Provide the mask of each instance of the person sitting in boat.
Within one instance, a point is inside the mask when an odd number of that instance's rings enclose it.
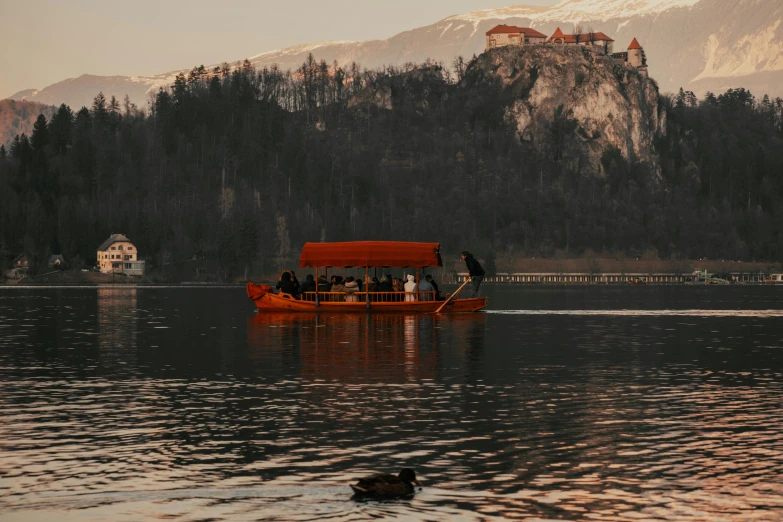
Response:
[[[330,300],[340,302],[344,301],[344,296],[345,290],[344,281],[341,276],[332,276],[332,281],[331,290],[330,290],[333,294]]]
[[[291,278],[290,272],[286,271],[281,274],[280,280],[275,287],[282,293],[288,294],[292,296],[296,296],[296,289]]]
[[[430,284],[433,288],[435,299],[435,300],[440,301],[444,300],[444,299],[441,295],[439,288],[436,282],[431,274],[427,274],[425,277],[425,280],[430,283]]]
[[[327,293],[331,291],[331,284],[327,279],[325,275],[321,275],[318,279],[318,289],[319,293]]]
[[[289,272],[291,276],[291,280],[294,286],[295,291],[294,295],[298,295],[300,291],[299,288],[300,288],[300,284],[293,270],[290,270]]]
[[[300,286],[298,290],[299,294],[302,299],[314,300],[314,296],[308,296],[304,294],[308,293],[314,293],[316,290],[316,286],[314,278],[312,274],[308,274],[304,283]]]
[[[405,292],[403,283],[401,279],[397,278],[393,278],[392,283],[393,291],[396,295],[392,295],[391,301],[403,301],[404,297],[404,292]]]
[[[416,287],[417,287],[414,276],[409,274],[407,277],[407,281],[404,285],[405,297],[405,302],[416,301]]]
[[[370,292],[377,292],[382,291],[378,288],[380,287],[380,282],[377,277],[374,277],[368,282],[367,287],[367,291]]]
[[[425,277],[425,279],[420,281],[418,285],[418,291],[421,292],[419,295],[420,300],[425,301],[435,300],[434,297],[434,288],[430,281]]]
[[[383,293],[379,298],[380,301],[391,301],[391,294],[394,290],[391,277],[388,275],[384,275],[381,279],[376,291]]]
[[[358,282],[352,277],[350,276],[346,278],[344,286],[344,291],[346,292],[345,301],[348,302],[358,302],[359,300],[357,295],[354,295],[360,290]]]

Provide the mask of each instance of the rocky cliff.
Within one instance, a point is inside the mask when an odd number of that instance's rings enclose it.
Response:
[[[660,171],[658,156],[654,148],[654,138],[665,134],[666,112],[659,102],[659,94],[656,82],[640,74],[636,68],[623,64],[617,64],[611,59],[583,48],[547,46],[529,46],[520,48],[501,48],[484,53],[469,65],[463,81],[467,87],[486,82],[499,84],[507,103],[506,116],[516,129],[521,140],[532,141],[542,153],[556,140],[561,140],[566,151],[561,158],[574,169],[584,172],[601,172],[601,159],[607,151],[617,149],[628,161],[648,164],[658,175]]]

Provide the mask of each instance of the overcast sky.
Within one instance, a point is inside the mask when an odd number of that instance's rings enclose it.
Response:
[[[86,73],[101,75],[152,75],[197,65],[233,61],[268,51],[297,44],[330,40],[360,40],[385,38],[403,31],[435,22],[450,15],[518,3],[533,5],[554,5],[558,0],[410,0],[108,0],[0,0],[0,99],[24,89],[41,88],[59,81]]]

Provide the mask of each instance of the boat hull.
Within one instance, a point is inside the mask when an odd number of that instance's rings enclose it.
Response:
[[[272,312],[309,313],[394,313],[416,314],[435,313],[444,301],[385,302],[371,302],[368,309],[367,302],[321,302],[317,307],[313,301],[304,301],[298,300],[286,294],[274,294],[270,288],[252,283],[247,283],[247,295],[256,305],[259,311]],[[455,299],[445,306],[440,313],[455,313],[476,312],[486,308],[489,299],[485,297],[465,299]]]

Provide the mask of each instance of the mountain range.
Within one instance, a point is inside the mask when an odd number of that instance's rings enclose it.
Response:
[[[422,61],[429,59],[450,64],[456,56],[470,57],[484,51],[486,31],[500,23],[532,27],[549,35],[559,26],[569,33],[576,23],[585,31],[591,29],[609,34],[615,39],[615,51],[624,50],[634,37],[645,47],[650,74],[658,82],[662,92],[673,92],[682,87],[701,95],[708,91],[721,92],[733,87],[745,87],[757,95],[783,96],[783,1],[774,0],[565,0],[551,7],[516,5],[451,16],[433,24],[403,32],[387,39],[364,41],[337,41],[305,44],[255,55],[249,59],[256,67],[276,65],[282,69],[295,69],[312,53],[316,59],[345,64],[353,62],[368,68]],[[191,66],[181,70],[153,76],[108,76],[84,75],[62,81],[38,90],[30,89],[14,94],[10,99],[31,101],[51,105],[66,103],[75,109],[89,104],[98,92],[121,99],[127,94],[136,105],[145,106],[149,93],[172,83],[177,73],[190,71]]]

